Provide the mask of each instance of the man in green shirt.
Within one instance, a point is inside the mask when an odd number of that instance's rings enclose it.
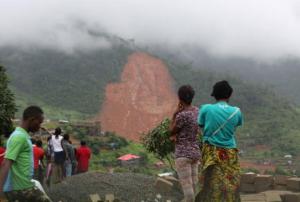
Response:
[[[42,109],[36,106],[30,106],[24,110],[22,120],[21,126],[16,128],[14,132],[11,135],[7,142],[7,147],[5,156],[0,175],[0,191],[4,192],[9,202],[13,202],[17,201],[20,202],[24,201],[37,202],[49,202],[51,201],[46,194],[39,190],[31,180],[33,176],[33,155],[32,146],[28,132],[37,132],[40,128],[41,122],[42,124],[44,118]]]

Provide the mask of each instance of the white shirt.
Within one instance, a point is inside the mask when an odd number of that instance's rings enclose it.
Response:
[[[62,145],[61,144],[63,137],[60,135],[56,138],[55,134],[54,136],[53,134],[51,140],[54,152],[59,152],[63,151]]]

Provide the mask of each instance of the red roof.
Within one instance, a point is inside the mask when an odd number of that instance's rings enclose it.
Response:
[[[132,160],[133,159],[137,159],[141,157],[139,156],[138,156],[131,154],[128,154],[124,155],[118,158],[118,160],[125,161]]]

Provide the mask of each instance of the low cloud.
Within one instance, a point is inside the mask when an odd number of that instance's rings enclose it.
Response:
[[[199,47],[212,54],[223,57],[232,56],[251,58],[259,60],[272,60],[287,57],[300,57],[300,2],[296,0],[229,0],[225,1],[215,0],[200,1],[194,0],[166,0],[162,1],[154,0],[150,1],[144,0],[112,0],[108,1],[96,0],[79,0],[75,1],[65,0],[46,0],[42,1],[34,0],[23,1],[15,0],[2,0],[0,18],[0,46],[12,45],[26,47],[36,46],[45,48],[58,49],[70,53],[77,49],[86,50],[93,50],[99,48],[106,48],[111,45],[105,38],[93,35],[90,31],[110,33],[128,39],[134,39],[137,43],[146,45],[157,44],[165,44],[176,47],[183,45],[190,45]]]

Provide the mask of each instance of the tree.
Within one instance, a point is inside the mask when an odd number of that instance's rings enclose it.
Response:
[[[8,83],[9,81],[4,67],[0,65],[0,135],[5,134],[3,135],[7,135],[12,132],[13,128],[12,118],[14,118],[14,115],[16,111],[16,106],[14,100],[14,96],[10,89],[8,87]]]

